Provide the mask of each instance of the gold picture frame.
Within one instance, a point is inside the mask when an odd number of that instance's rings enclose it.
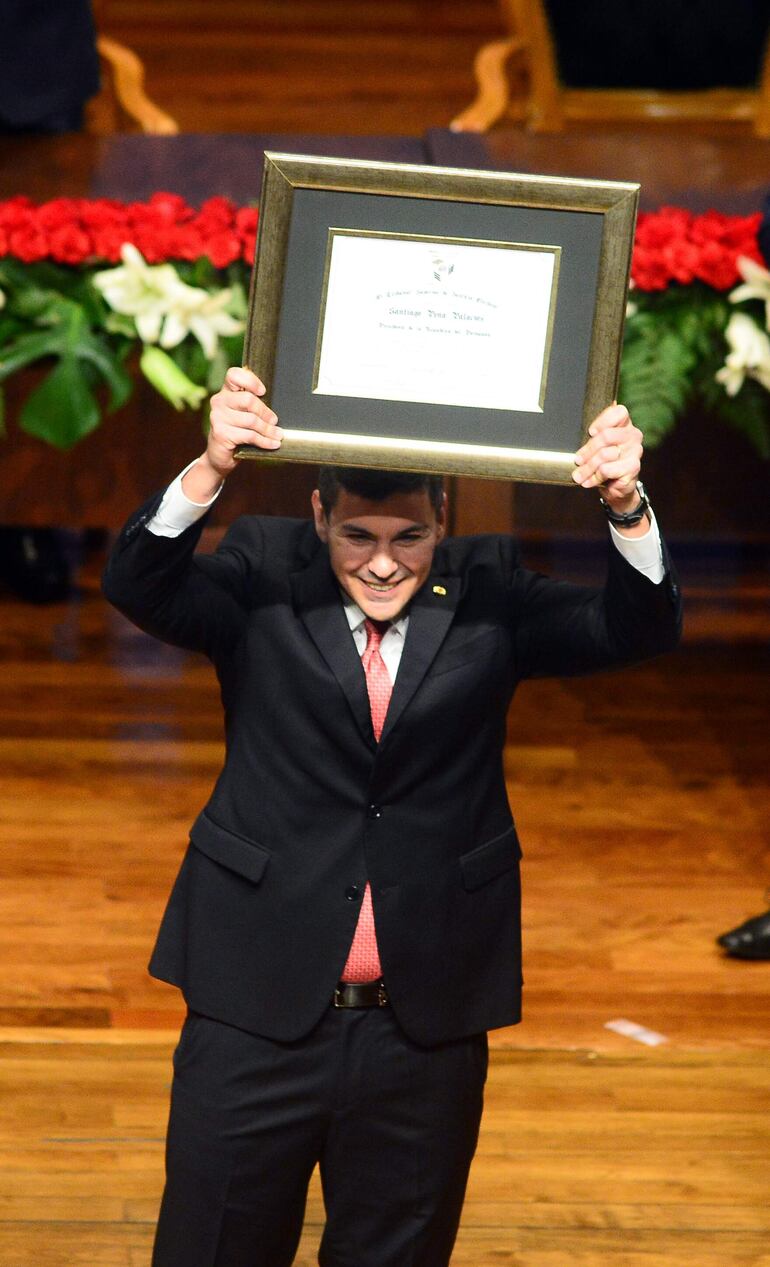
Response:
[[[573,458],[593,418],[616,397],[638,193],[638,184],[267,153],[243,362],[262,379],[285,436],[278,452],[242,445],[237,457],[387,468],[572,485]],[[454,290],[441,271],[443,254],[499,275],[497,297],[510,295],[521,277],[532,275],[518,311],[512,299],[510,322],[503,321],[504,304],[485,301],[486,290]],[[438,269],[432,288],[391,290],[407,305],[384,310],[397,316],[383,322],[377,276],[413,276],[416,244],[425,243]],[[402,369],[401,379],[390,385],[387,369],[393,348],[416,349],[414,364]],[[362,370],[360,355],[346,356],[348,343],[354,348],[359,323],[368,350],[372,331],[382,340]],[[517,371],[506,359],[519,351],[507,333],[531,324],[538,333],[526,333]],[[462,311],[434,312],[424,306],[451,297],[448,307]],[[340,252],[331,300],[329,290],[333,248]],[[322,348],[328,345],[330,370],[322,374]],[[472,305],[495,310],[487,322]],[[525,341],[531,337],[541,365]]]

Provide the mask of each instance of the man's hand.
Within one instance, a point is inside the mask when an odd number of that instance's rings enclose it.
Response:
[[[576,466],[572,476],[575,482],[586,488],[598,488],[603,499],[618,513],[627,513],[639,505],[636,483],[640,470],[643,447],[643,433],[633,425],[626,406],[614,404],[602,411],[590,426],[588,440],[576,454]],[[625,529],[627,535],[641,535],[650,527],[645,518],[636,529]]]
[[[265,386],[253,372],[243,367],[232,367],[227,371],[222,389],[211,399],[209,435],[206,452],[184,477],[182,487],[185,494],[192,501],[203,503],[212,498],[226,477],[238,464],[233,454],[240,444],[250,444],[266,450],[275,450],[280,447],[282,432],[277,423],[277,416],[261,399],[265,392]]]

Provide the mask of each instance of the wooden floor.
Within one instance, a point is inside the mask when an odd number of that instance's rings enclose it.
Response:
[[[736,1052],[717,1055],[665,1052],[604,1056],[589,1052],[521,1052],[499,1054],[490,1068],[485,1118],[452,1267],[605,1267],[693,1267],[768,1267],[767,1159],[770,1131],[766,1111],[770,1090],[770,1068],[765,1053]],[[0,1211],[0,1263],[12,1267],[148,1267],[154,1222],[162,1184],[162,1153],[171,1044],[155,1034],[6,1031],[0,1035]],[[314,1178],[297,1267],[313,1267],[323,1219],[319,1186]]]
[[[694,616],[688,642],[677,656],[618,675],[576,682],[528,684],[512,713],[506,758],[510,790],[525,848],[525,1022],[495,1035],[483,1133],[454,1264],[459,1267],[665,1264],[768,1267],[770,1123],[770,966],[724,960],[712,941],[715,934],[761,908],[770,870],[767,769],[770,761],[767,577],[751,574],[726,592],[706,571],[686,576]],[[83,569],[78,600],[42,610],[0,596],[0,877],[0,1262],[5,1267],[147,1267],[162,1178],[162,1148],[174,1031],[181,1014],[176,992],[147,978],[144,967],[164,899],[194,816],[217,772],[222,745],[215,683],[205,661],[154,644],[105,606],[97,592],[98,558]],[[665,1034],[668,1043],[650,1050],[603,1027],[621,1017]],[[312,1264],[323,1214],[314,1184],[299,1264]]]

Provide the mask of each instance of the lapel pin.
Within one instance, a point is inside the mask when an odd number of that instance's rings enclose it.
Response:
[[[446,596],[446,588],[440,585],[434,585],[432,588],[432,592],[437,595]]]

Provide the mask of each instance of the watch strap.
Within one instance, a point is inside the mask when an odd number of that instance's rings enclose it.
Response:
[[[640,523],[650,508],[650,502],[645,489],[641,481],[637,481],[636,490],[640,498],[639,505],[629,512],[621,513],[614,510],[604,499],[600,497],[600,503],[610,523],[619,527],[632,527]]]

